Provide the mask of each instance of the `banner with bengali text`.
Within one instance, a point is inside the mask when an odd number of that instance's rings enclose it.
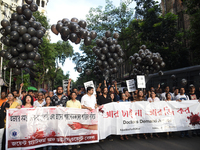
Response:
[[[10,109],[7,111],[6,126],[6,138],[7,136],[6,143],[7,149],[11,149],[15,150],[20,149],[29,149],[46,146],[55,145],[71,145],[87,143],[93,143],[99,141],[98,130],[98,114],[97,110],[90,111],[85,109],[76,109],[60,107],[44,107],[42,108],[32,108],[28,109],[24,108],[20,109]]]
[[[194,123],[195,119],[200,121],[199,112],[200,114],[200,103],[196,100],[192,100],[190,101],[184,101],[180,102],[174,101],[167,101],[153,102],[151,103],[146,101],[136,102],[118,102],[120,103],[115,102],[104,105],[99,109],[99,138],[102,139],[106,138],[109,135],[124,135],[142,133],[149,133],[168,132],[188,130],[200,129],[200,125],[196,125],[194,126],[190,124],[192,118]],[[190,114],[198,114],[195,116]],[[198,119],[194,118],[197,117]]]

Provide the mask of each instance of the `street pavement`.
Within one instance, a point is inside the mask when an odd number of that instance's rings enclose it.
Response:
[[[112,136],[114,140],[112,141],[110,141],[106,139],[102,142],[91,144],[84,144],[79,146],[81,146],[80,150],[200,150],[200,137],[198,136],[189,138],[187,137],[181,138],[180,136],[180,132],[175,132],[174,134],[173,132],[173,137],[171,137],[168,139],[166,138],[166,134],[163,133],[157,134],[161,137],[159,138],[155,137],[155,135],[153,139],[150,138],[150,135],[147,134],[148,138],[147,140],[145,139],[144,139],[143,135],[140,135],[140,140],[136,139],[136,135],[130,136],[129,134],[129,140],[120,141],[119,136],[113,135],[115,136]],[[66,147],[60,147],[58,149],[60,150],[65,149],[69,149]],[[77,149],[75,145],[74,147],[73,145],[72,150]],[[191,136],[191,131],[189,133]]]

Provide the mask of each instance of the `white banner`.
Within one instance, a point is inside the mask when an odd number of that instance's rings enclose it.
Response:
[[[145,101],[141,102],[118,102],[120,103],[115,102],[103,105],[99,112],[99,134],[101,140],[112,134],[119,135],[133,134],[140,133],[148,133],[165,132],[178,131],[185,130],[200,129],[200,125],[191,126],[189,118],[187,117],[191,116],[191,112],[199,115],[200,111],[200,104],[197,100],[188,101],[178,102],[174,101],[168,102],[163,101],[159,102],[154,102],[150,103]]]
[[[60,107],[45,107],[41,108],[36,108],[24,109],[26,108],[18,109],[9,109],[7,113],[7,119],[6,117],[7,122],[6,127],[6,141],[7,149],[18,150],[25,149],[29,149],[51,145],[72,145],[86,143],[93,143],[99,141],[98,137],[98,115],[97,110],[90,111],[86,109],[76,109]]]

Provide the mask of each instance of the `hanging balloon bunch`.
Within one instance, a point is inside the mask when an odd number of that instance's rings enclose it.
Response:
[[[1,30],[1,34],[3,35],[1,38],[1,42],[5,44],[5,45],[9,47],[7,50],[4,50],[0,51],[0,56],[9,60],[8,67],[13,68],[14,68],[14,72],[17,76],[21,73],[21,69],[19,68],[25,68],[23,67],[31,68],[34,64],[33,60],[37,61],[40,59],[40,55],[38,52],[38,46],[43,42],[42,38],[44,35],[46,31],[46,29],[42,26],[40,22],[35,21],[35,19],[32,13],[37,11],[38,10],[38,6],[32,1],[34,0],[25,0],[27,4],[25,4],[16,8],[16,13],[13,13],[10,20],[3,19],[1,22],[2,27]]]
[[[51,27],[51,31],[58,36],[59,32],[63,41],[67,41],[69,40],[74,43],[77,44],[79,44],[81,41],[81,39],[84,39],[84,44],[87,46],[91,44],[92,39],[95,39],[97,35],[98,34],[94,31],[88,31],[86,27],[87,26],[86,21],[82,20],[79,21],[77,18],[72,18],[71,21],[69,19],[65,18],[63,19],[58,21],[57,24],[53,24]]]
[[[104,35],[101,39],[97,39],[96,42],[97,46],[94,46],[92,50],[98,58],[97,57],[96,64],[94,65],[99,66],[99,67],[103,73],[104,76],[106,76],[114,74],[118,72],[117,66],[123,63],[123,59],[124,53],[120,45],[118,44],[117,39],[119,38],[119,34],[118,33],[114,33],[113,35],[113,39],[111,36],[111,32],[110,31],[106,31],[105,36]]]
[[[147,75],[148,77],[148,74],[153,73],[159,72],[159,75],[163,75],[163,72],[159,70],[165,67],[165,63],[162,58],[160,54],[158,53],[152,53],[148,48],[147,50],[145,45],[142,45],[140,48],[140,50],[132,56],[129,57],[130,61],[134,64],[132,71],[132,72],[134,76],[139,75]]]
[[[103,74],[100,68],[98,67],[100,66],[95,66],[94,69],[93,73],[97,79],[101,79],[103,75]]]

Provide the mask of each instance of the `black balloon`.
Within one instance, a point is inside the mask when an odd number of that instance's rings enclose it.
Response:
[[[77,70],[80,74],[82,72],[82,68],[80,67],[78,67]]]
[[[38,30],[42,30],[44,33],[45,34],[46,33],[46,29],[42,26],[38,28],[40,29]]]
[[[84,29],[85,29],[86,25],[86,21],[82,20],[81,19],[78,23],[78,25]]]
[[[30,5],[31,4],[33,3],[33,0],[25,0],[26,3]]]
[[[27,28],[29,28],[30,24],[28,21],[25,20],[20,24],[26,27]]]
[[[27,59],[25,65],[27,68],[31,68],[33,65],[33,61],[29,59]]]
[[[26,45],[26,51],[29,52],[33,51],[33,45],[29,43],[29,44]]]
[[[34,47],[39,45],[39,39],[36,37],[32,37],[31,39],[31,43]]]
[[[15,68],[17,64],[17,58],[13,58],[9,61],[10,65],[11,68]]]
[[[102,63],[103,67],[107,67],[108,65],[107,61],[103,61]]]
[[[20,75],[21,73],[21,69],[15,68],[14,69],[13,73],[14,71],[14,75]]]
[[[18,14],[16,13],[12,13],[11,18],[12,20],[16,20],[16,22],[18,18]]]
[[[18,15],[17,21],[20,23],[22,23],[25,19],[24,15]]]
[[[64,41],[68,41],[68,38],[69,40],[70,35],[66,36],[61,35],[61,39]]]
[[[0,56],[3,57],[4,57],[4,56],[7,51],[5,50],[1,50],[0,52]]]
[[[7,26],[5,29],[5,33],[6,35],[10,34],[11,30],[11,26]]]
[[[31,37],[30,34],[26,33],[22,36],[24,42],[27,43],[29,43],[31,41]]]
[[[114,51],[115,53],[115,47],[116,46],[113,45],[109,46],[109,52],[113,53]]]
[[[85,29],[80,29],[79,35],[82,39],[86,38],[87,33]]]
[[[95,39],[97,37],[97,33],[95,31],[91,31],[90,34],[91,39]]]
[[[19,15],[20,15],[24,12],[23,11],[21,6],[17,6],[16,10]]]
[[[44,36],[44,32],[41,30],[37,30],[36,35],[38,39],[39,37],[39,39],[43,37]]]
[[[118,39],[119,38],[119,34],[118,33],[114,33],[113,36],[113,38]]]
[[[181,82],[181,83],[183,86],[187,85],[187,80],[186,79],[182,79]]]
[[[36,12],[38,9],[38,5],[34,3],[33,2],[30,6],[30,10],[33,12]]]
[[[10,41],[10,46],[14,46],[15,47],[18,43],[18,41],[15,41],[10,39],[9,43]]]
[[[111,32],[110,31],[106,31],[105,35],[107,38],[111,36]]]
[[[28,55],[28,59],[34,59],[36,54],[34,53],[36,52],[29,52]]]
[[[2,28],[3,27],[4,28],[8,26],[10,26],[10,24],[8,20],[4,19],[1,21]]]
[[[34,60],[36,61],[40,60],[41,57],[39,53],[36,53],[35,56]]]
[[[56,25],[55,24],[51,26],[51,30],[54,34],[58,35],[59,33],[56,28]]]
[[[97,65],[100,66],[102,65],[102,61],[98,59],[96,62]]]
[[[101,52],[105,54],[109,53],[108,52],[108,49],[106,47],[102,47],[104,48],[101,48]]]
[[[163,71],[159,71],[158,75],[159,74],[161,76],[165,73],[161,72]]]
[[[67,27],[62,27],[61,31],[61,35],[65,37],[67,37],[70,33],[70,29]]]
[[[61,23],[57,23],[56,28],[57,31],[60,32],[61,32],[61,30],[63,26],[63,24]]]
[[[10,40],[8,38],[4,38],[3,41],[3,42],[6,46],[10,46]]]
[[[20,55],[19,53],[19,58],[24,59],[22,60],[27,60],[27,54],[25,53],[21,53]]]
[[[85,47],[86,46],[87,46],[91,44],[91,38],[90,37],[86,37],[84,40]]]
[[[28,35],[29,33],[32,37],[36,35],[36,31],[33,27],[29,27],[27,33],[28,31]]]
[[[29,5],[25,4],[22,5],[22,9],[24,12],[25,9],[29,9]]]
[[[25,64],[24,60],[20,59],[19,60],[18,58],[17,63],[18,68],[22,68],[26,65]]]
[[[176,78],[176,76],[175,75],[171,75],[171,77],[174,81]]]
[[[71,19],[71,22],[75,22],[78,23],[78,19],[74,17],[74,18]]]
[[[17,44],[16,48],[19,53],[26,51],[25,50],[25,45],[21,43]]]
[[[102,60],[105,60],[106,58],[107,57],[103,54],[102,54],[98,57]]]
[[[27,32],[27,28],[24,26],[19,26],[18,29],[18,33],[21,35],[25,34]]]
[[[30,26],[34,28],[35,29],[39,28],[38,27],[38,22],[34,21],[30,23]],[[55,28],[56,25],[51,25]],[[51,26],[51,28],[52,28],[52,27]],[[53,31],[52,30],[52,32],[53,32]]]
[[[12,31],[10,34],[10,39],[16,41],[19,39],[19,35],[17,31]]]
[[[14,56],[18,56],[19,54],[16,48],[17,47],[12,47],[11,50],[11,55]]]
[[[77,34],[73,33],[71,33],[70,36],[70,40],[71,42],[75,42],[77,39]]]

